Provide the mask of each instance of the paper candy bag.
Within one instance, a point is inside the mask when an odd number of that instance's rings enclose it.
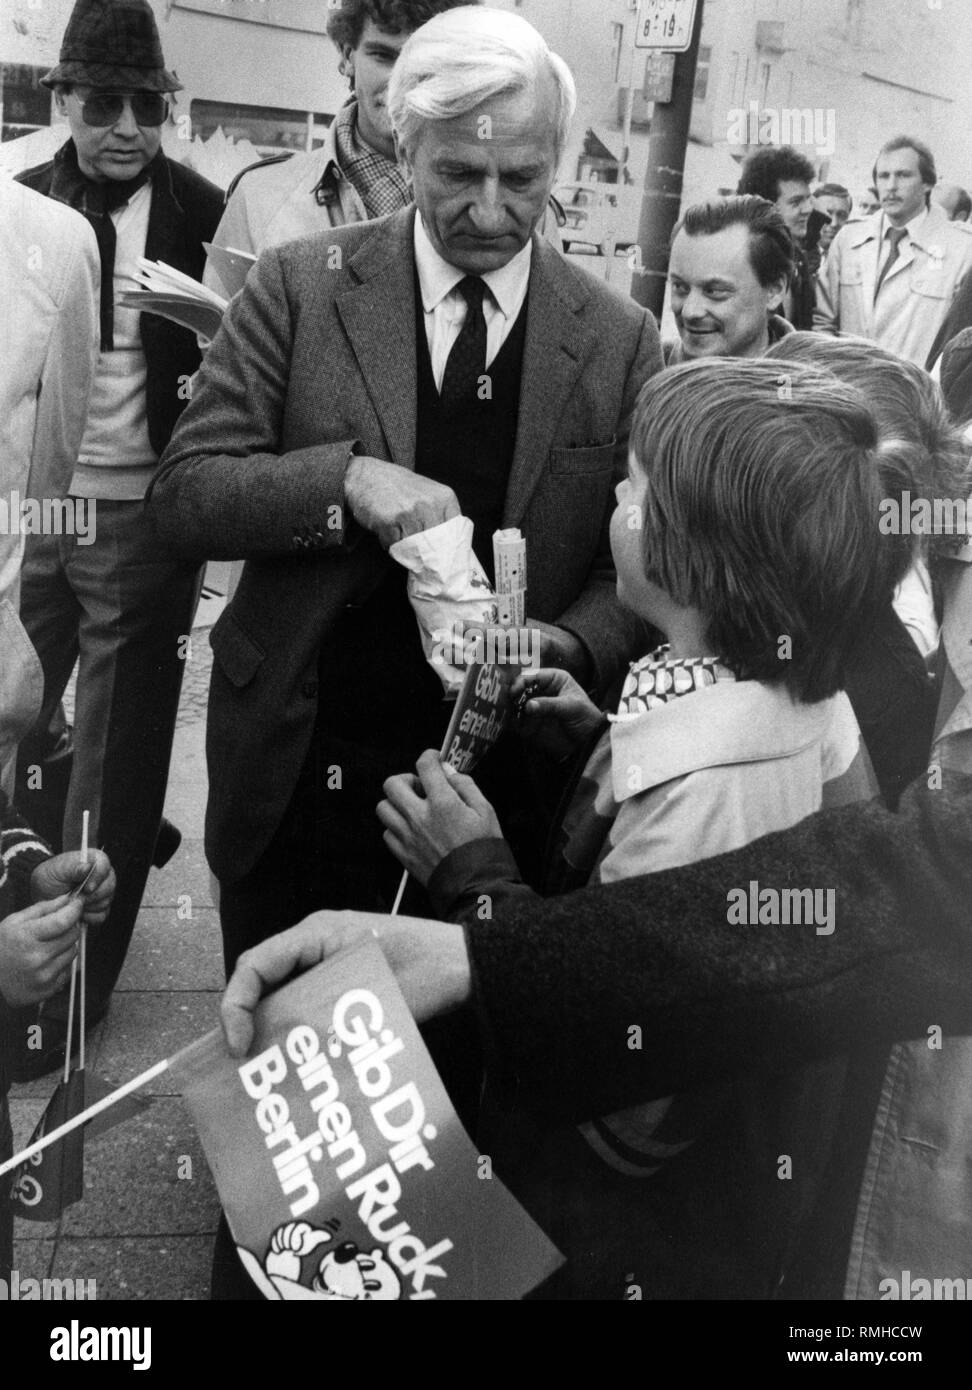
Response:
[[[497,624],[498,618],[496,597],[485,573],[472,549],[473,521],[460,516],[420,533],[405,538],[390,547],[389,555],[408,570],[408,595],[418,622],[424,655],[442,681],[448,695],[457,695],[462,685],[465,673],[462,657],[462,635],[466,628]]]
[[[367,940],[314,968],[269,996],[257,1010],[255,1035],[248,1059],[231,1059],[219,1030],[184,1050],[169,1064],[189,1103],[242,1262],[266,1298],[276,1300],[361,1301],[386,1300],[508,1300],[522,1297],[563,1263],[555,1248],[489,1170],[462,1129],[383,953],[375,941]]]

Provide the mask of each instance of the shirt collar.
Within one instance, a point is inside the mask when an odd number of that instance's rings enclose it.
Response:
[[[447,262],[433,245],[419,212],[414,221],[414,247],[421,296],[425,312],[430,314],[465,277],[466,273]],[[522,301],[529,278],[532,261],[532,239],[504,266],[482,276],[501,312],[507,317],[514,315]]]
[[[907,231],[909,240],[921,244],[921,234],[928,217],[928,209],[925,208],[903,226],[903,230]],[[882,223],[881,238],[882,242],[887,241],[889,231],[893,228],[890,222],[882,213]]]
[[[614,797],[619,803],[665,782],[704,769],[738,763],[753,763],[793,757],[822,736],[834,710],[830,700],[808,705],[797,702],[783,686],[750,681],[716,683],[638,716],[611,723],[612,779]],[[632,769],[638,767],[640,776],[631,777]]]

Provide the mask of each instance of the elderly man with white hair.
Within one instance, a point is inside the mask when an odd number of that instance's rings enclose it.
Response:
[[[467,7],[436,16],[407,40],[388,93],[399,155],[417,205],[377,221],[339,228],[267,250],[227,315],[149,495],[149,508],[164,538],[190,556],[246,559],[238,591],[211,635],[214,663],[209,705],[207,855],[219,881],[226,962],[320,907],[389,909],[399,875],[374,812],[386,777],[410,769],[423,749],[440,745],[449,714],[438,678],[424,659],[402,571],[387,555],[389,545],[462,513],[473,520],[475,551],[489,570],[494,528],[520,526],[528,548],[530,626],[538,632],[542,664],[562,664],[593,690],[613,680],[638,643],[639,634],[617,601],[607,530],[615,486],[625,471],[629,422],[639,389],[662,362],[656,324],[646,310],[573,266],[538,235],[576,103],[571,73],[527,21],[489,7]],[[529,803],[519,751],[499,750],[490,790],[503,811]]]
[[[402,570],[387,555],[389,544],[463,513],[474,521],[476,553],[489,569],[494,528],[519,525],[529,548],[529,624],[539,632],[541,661],[562,664],[593,688],[612,680],[636,643],[636,633],[616,598],[606,528],[614,486],[625,470],[628,422],[638,390],[661,361],[655,321],[637,305],[577,269],[537,236],[576,101],[571,73],[528,22],[500,10],[469,6],[440,15],[415,32],[403,49],[389,90],[399,153],[418,208],[274,247],[261,258],[216,340],[150,494],[149,507],[165,539],[191,556],[243,557],[247,562],[237,594],[211,636],[215,659],[209,714],[208,858],[221,881],[227,959],[320,906],[388,907],[398,876],[373,816],[383,781],[441,738],[448,717],[438,678],[424,660]]]

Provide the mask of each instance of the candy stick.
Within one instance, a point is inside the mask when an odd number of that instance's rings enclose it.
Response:
[[[87,927],[83,923],[81,931],[80,946],[80,1024],[79,1068],[82,1072],[85,1067],[85,1040],[86,1018],[86,937]]]
[[[67,1028],[67,1040],[63,1079],[66,1084],[69,1078],[73,1035],[73,1026],[75,1007],[77,977],[78,973],[78,959],[77,954],[72,962],[69,998],[69,1010]]]

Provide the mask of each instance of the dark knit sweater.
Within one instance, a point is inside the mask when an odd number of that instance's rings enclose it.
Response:
[[[12,913],[30,905],[30,880],[34,867],[52,856],[50,849],[28,826],[0,790],[0,923]],[[5,1096],[9,1087],[9,1076],[7,1062],[14,1040],[12,1033],[16,1020],[24,1011],[11,1009],[5,1002],[0,992],[0,1097]]]

